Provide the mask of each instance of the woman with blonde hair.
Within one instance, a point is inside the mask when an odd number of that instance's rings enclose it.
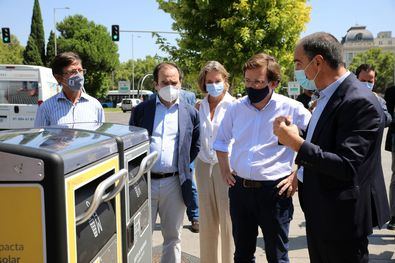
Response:
[[[229,74],[223,66],[218,61],[209,61],[202,69],[199,75],[198,84],[202,92],[206,94],[205,98],[195,107],[199,110],[200,124],[200,131],[201,149],[195,161],[195,172],[198,189],[200,213],[200,259],[202,263],[233,262],[234,245],[232,235],[232,229],[229,208],[228,187],[223,180],[221,175],[215,150],[213,148],[213,143],[216,137],[218,129],[227,109],[232,103],[234,99],[228,92],[229,84],[228,82]],[[218,245],[219,235],[221,240],[221,257],[218,256]]]

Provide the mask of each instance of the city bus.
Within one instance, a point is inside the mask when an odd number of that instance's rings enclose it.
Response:
[[[103,107],[116,107],[118,104],[119,108],[122,101],[122,99],[126,98],[139,99],[143,101],[148,99],[153,93],[152,91],[148,90],[142,90],[136,91],[138,90],[123,91],[121,92],[117,90],[109,90],[106,97],[102,102]]]
[[[6,65],[2,64],[0,67],[0,129],[27,128],[33,128],[35,117],[38,106],[44,101],[59,92],[61,88],[52,74],[52,70],[49,68],[39,66],[21,65]]]

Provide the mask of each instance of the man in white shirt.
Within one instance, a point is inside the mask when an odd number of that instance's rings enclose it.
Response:
[[[288,148],[278,144],[278,138],[273,134],[272,127],[275,116],[288,115],[296,125],[302,129],[306,127],[310,118],[310,114],[301,103],[273,92],[280,82],[280,67],[273,57],[260,53],[250,58],[243,67],[246,89],[248,96],[235,101],[226,113],[218,132],[214,147],[216,151],[222,175],[225,181],[229,185],[230,211],[232,222],[234,240],[236,249],[234,257],[234,262],[255,262],[256,240],[259,226],[264,234],[266,258],[270,262],[289,262],[288,253],[288,240],[289,224],[293,215],[292,196],[296,189],[297,181],[292,169],[295,154]],[[228,147],[233,138],[234,142],[232,148],[230,162],[228,156]]]

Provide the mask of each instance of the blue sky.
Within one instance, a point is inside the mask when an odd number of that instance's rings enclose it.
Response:
[[[113,0],[109,1],[103,0],[40,0],[41,9],[44,25],[46,40],[54,26],[53,8],[69,7],[69,10],[56,10],[56,21],[58,22],[68,15],[81,14],[90,20],[107,27],[110,32],[111,24],[119,24],[121,30],[147,30],[172,31],[171,25],[173,21],[170,16],[159,9],[156,0]],[[379,0],[375,1],[367,0],[311,0],[307,2],[312,6],[311,19],[306,26],[306,31],[302,33],[302,36],[318,31],[330,32],[340,40],[349,28],[355,24],[364,25],[376,36],[379,31],[391,31],[395,38],[395,0]],[[0,21],[0,27],[10,27],[12,34],[16,35],[22,45],[26,45],[30,29],[32,11],[34,0],[0,0],[0,8],[1,12]],[[134,58],[143,58],[147,55],[163,54],[159,49],[151,35],[134,33],[134,39],[133,52]],[[121,33],[119,47],[120,60],[125,61],[132,58],[132,33]],[[175,35],[166,35],[174,43]]]

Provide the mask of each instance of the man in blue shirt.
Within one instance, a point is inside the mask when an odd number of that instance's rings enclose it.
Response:
[[[184,214],[187,206],[191,203],[193,197],[192,186],[192,175],[190,165],[197,155],[200,147],[199,138],[199,120],[197,110],[190,105],[179,99],[182,76],[181,71],[175,63],[163,62],[156,66],[153,73],[155,86],[158,95],[153,98],[139,104],[132,112],[129,124],[147,129],[150,136],[150,151],[158,151],[158,159],[151,170],[151,197],[152,225],[156,222],[157,214],[160,218],[162,234],[164,238],[161,262],[168,263],[181,263],[181,232]]]
[[[62,91],[43,102],[38,108],[36,115],[34,126],[37,127],[70,123],[87,122],[95,122],[100,123],[105,121],[104,111],[98,100],[90,96],[83,91],[85,69],[82,68],[81,59],[75,52],[65,52],[57,55],[52,62],[52,71],[55,78],[62,87]]]

